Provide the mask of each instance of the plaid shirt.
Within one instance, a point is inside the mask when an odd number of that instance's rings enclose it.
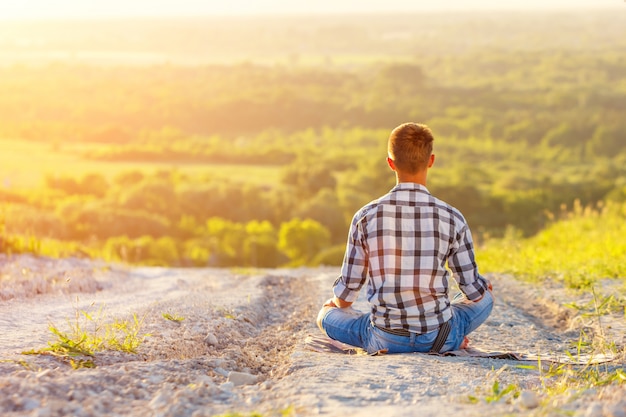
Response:
[[[367,299],[371,306],[371,320],[374,325],[394,329],[404,329],[420,334],[435,330],[452,317],[449,295],[449,283],[450,273],[446,268],[446,261],[461,290],[469,300],[479,300],[487,289],[487,282],[478,272],[474,257],[473,243],[469,228],[462,214],[456,209],[431,195],[425,187],[415,183],[400,183],[387,194],[365,206],[356,213],[351,224],[341,275],[334,284],[333,292],[338,297],[349,302],[355,301],[363,285],[367,282]]]

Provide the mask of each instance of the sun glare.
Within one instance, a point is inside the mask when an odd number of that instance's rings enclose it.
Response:
[[[357,0],[319,0],[315,2],[295,2],[287,0],[231,0],[227,2],[192,0],[180,0],[175,2],[170,0],[110,0],[106,1],[92,0],[29,0],[25,1],[13,0],[1,0],[0,5],[0,20],[17,20],[77,18],[142,17],[172,17],[195,16],[299,14],[334,13],[347,13],[352,12],[363,13],[409,11],[497,10],[509,9],[540,10],[544,9],[617,8],[625,4],[616,0],[511,0],[505,3],[498,0],[477,0],[471,3],[464,0],[445,0],[434,2],[427,0],[395,0],[364,2]]]
[[[143,0],[136,0],[129,2],[122,0],[112,0],[105,2],[86,0],[62,0],[53,2],[45,0],[32,0],[28,1],[1,1],[0,6],[0,19],[17,20],[73,18],[90,18],[158,16],[166,17],[171,16],[250,15],[248,14],[277,13],[284,11],[301,10],[307,9],[300,6],[294,7],[289,1],[279,0],[258,1],[248,0],[241,0],[228,2],[184,1],[175,2],[162,0],[149,1]]]

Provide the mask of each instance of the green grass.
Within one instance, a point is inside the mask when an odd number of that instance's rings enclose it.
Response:
[[[586,318],[595,318],[599,319],[602,315],[617,313],[624,313],[624,317],[626,320],[626,298],[622,297],[617,297],[613,294],[606,296],[599,296],[596,292],[595,288],[592,288],[592,293],[593,297],[589,301],[582,303],[572,302],[564,304],[563,306],[576,310],[579,316]]]
[[[581,330],[579,339],[573,347],[575,354],[566,350],[565,354],[572,359],[572,363],[547,363],[539,359],[535,365],[518,365],[514,368],[538,372],[538,379],[534,387],[525,382],[525,388],[514,382],[502,387],[499,379],[504,371],[509,369],[506,365],[496,372],[484,385],[477,387],[475,393],[468,396],[469,403],[491,403],[500,402],[511,404],[525,391],[532,391],[538,396],[538,414],[532,415],[560,415],[568,404],[577,399],[603,387],[611,385],[626,385],[626,372],[623,367],[623,363],[626,353],[623,347],[618,349],[613,343],[607,343],[602,337],[591,337]],[[613,358],[612,362],[596,363],[592,360],[599,355],[610,354]],[[588,359],[586,363],[581,355]]]
[[[484,401],[488,403],[492,403],[502,401],[510,401],[518,397],[520,393],[520,388],[514,384],[510,384],[503,388],[500,386],[500,382],[496,379],[491,386],[490,390],[487,390],[484,397]],[[471,403],[476,403],[480,402],[480,398],[471,394],[469,397],[468,397]]]
[[[162,313],[162,317],[167,320],[170,321],[179,323],[185,320],[185,318],[176,314],[172,314],[165,312],[167,313]]]
[[[83,368],[92,368],[96,366],[94,360],[97,353],[108,350],[130,353],[137,353],[137,349],[149,334],[142,333],[141,331],[145,317],[139,318],[136,314],[132,314],[132,319],[124,319],[116,318],[111,321],[107,319],[103,306],[93,312],[76,309],[74,320],[68,320],[69,331],[64,331],[55,325],[51,323],[49,329],[53,337],[46,348],[29,350],[21,353],[28,355],[46,354],[58,357],[69,362],[74,369]]]
[[[98,173],[110,182],[118,175],[124,172],[139,170],[148,174],[152,174],[163,169],[169,170],[175,168],[183,174],[194,176],[210,176],[227,177],[235,181],[261,185],[277,183],[280,179],[281,167],[266,165],[246,165],[244,170],[241,165],[231,164],[187,163],[94,161],[83,157],[84,153],[102,148],[108,145],[92,144],[78,144],[64,145],[56,147],[48,143],[28,141],[24,140],[0,138],[0,187],[6,187],[13,190],[33,189],[43,186],[45,177],[49,175],[67,177],[80,178],[87,174]]]
[[[483,272],[509,273],[532,282],[539,283],[545,280],[560,282],[571,288],[591,290],[593,298],[583,303],[569,303],[564,306],[577,310],[582,317],[597,318],[601,327],[601,316],[624,312],[626,318],[626,299],[620,295],[598,295],[595,290],[600,280],[608,278],[619,279],[626,284],[626,203],[613,203],[586,209],[577,204],[572,209],[535,236],[525,239],[512,228],[503,239],[490,240],[477,250],[477,262]],[[570,364],[553,364],[547,365],[540,360],[536,366],[524,367],[539,372],[539,385],[531,390],[539,395],[541,412],[562,412],[563,407],[589,390],[615,384],[626,384],[626,374],[622,365],[626,351],[604,338],[602,326],[600,334],[592,337],[581,331],[580,338],[572,344],[571,349],[574,353],[566,352],[572,359],[609,353],[617,358],[611,362],[596,365],[590,360],[586,365]],[[522,388],[514,384],[502,389],[496,380],[480,389],[468,399],[472,402],[513,401]]]
[[[600,206],[594,209],[574,205],[574,209],[533,237],[524,239],[512,229],[503,239],[490,240],[477,250],[477,261],[482,272],[510,273],[520,278],[536,282],[548,279],[563,282],[570,288],[590,288],[603,278],[616,278],[626,281],[626,203],[618,204],[613,203]]]

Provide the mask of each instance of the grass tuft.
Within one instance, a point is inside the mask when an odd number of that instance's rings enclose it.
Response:
[[[185,318],[176,314],[173,315],[169,313],[162,313],[162,317],[166,319],[167,320],[179,323],[185,320]]]
[[[27,355],[46,354],[55,356],[64,359],[75,369],[96,367],[94,360],[97,352],[108,350],[119,351],[127,353],[137,353],[137,349],[149,334],[140,333],[145,317],[140,318],[134,313],[131,320],[117,318],[112,321],[107,321],[104,312],[104,305],[94,313],[77,309],[73,321],[68,320],[69,332],[62,331],[51,322],[49,329],[55,339],[48,342],[48,347],[21,352]]]

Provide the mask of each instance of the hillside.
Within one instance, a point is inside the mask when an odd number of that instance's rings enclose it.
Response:
[[[96,416],[145,414],[187,416],[239,415],[288,416],[330,415],[443,416],[454,412],[469,416],[524,415],[578,415],[617,416],[624,408],[624,323],[619,314],[605,313],[600,317],[563,306],[567,303],[587,304],[589,296],[569,294],[558,286],[529,287],[506,275],[492,275],[497,303],[491,318],[470,337],[475,348],[541,354],[541,362],[519,362],[514,360],[413,354],[370,356],[311,351],[305,342],[308,335],[320,335],[313,322],[320,304],[327,298],[337,269],[275,269],[241,272],[218,269],[131,268],[75,259],[60,261],[23,256],[0,259],[1,286],[0,319],[5,334],[0,342],[0,373],[1,413],[6,416],[57,415]],[[65,334],[78,322],[89,336],[94,334],[93,326],[126,321],[133,313],[142,320],[136,335],[142,341],[133,354],[110,348],[88,356],[23,355],[23,351],[40,350],[57,339],[47,328],[52,324]],[[613,355],[615,360],[601,365],[571,366],[550,364],[551,359],[566,359],[569,351],[574,359],[588,353]],[[22,287],[10,297],[7,290]]]

